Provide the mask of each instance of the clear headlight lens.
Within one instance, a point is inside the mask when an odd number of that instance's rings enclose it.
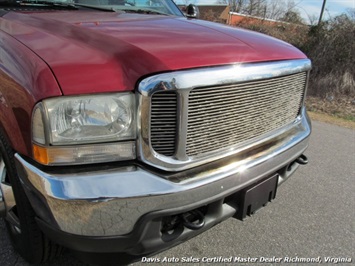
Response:
[[[81,96],[73,97],[61,97],[48,99],[37,105],[33,113],[32,130],[34,145],[34,154],[36,159],[40,162],[45,164],[82,163],[91,163],[96,161],[95,157],[100,158],[96,162],[110,161],[122,159],[135,159],[134,142],[136,134],[135,119],[135,98],[133,93],[116,93],[118,94]],[[120,157],[119,154],[112,152],[112,146],[116,146],[117,152],[119,153],[121,149],[117,149],[117,145],[123,145],[125,151],[131,152]],[[95,145],[90,145],[90,150],[87,145],[84,149],[74,145],[86,145],[91,143],[102,143],[97,145],[98,151],[95,155]],[[121,144],[117,144],[118,140]],[[41,155],[38,151],[42,151]]]
[[[97,95],[93,96],[69,97],[62,97],[54,99],[48,99],[43,102],[44,106],[47,111],[49,120],[50,140],[52,145],[72,144],[114,141],[134,138],[135,131],[132,125],[134,118],[134,99],[133,94],[118,94],[110,96]]]

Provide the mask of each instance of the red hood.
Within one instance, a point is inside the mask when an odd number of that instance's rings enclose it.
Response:
[[[305,55],[290,45],[270,37],[252,32],[203,21],[174,17],[121,13],[68,11],[70,12],[29,13],[9,13],[0,18],[0,28],[13,36],[30,48],[50,66],[62,90],[65,95],[99,92],[120,91],[132,90],[140,78],[154,73],[200,67],[230,64],[240,62],[250,62],[305,58]]]

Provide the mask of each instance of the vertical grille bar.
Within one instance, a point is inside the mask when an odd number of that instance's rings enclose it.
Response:
[[[175,91],[163,91],[152,94],[151,102],[151,121],[150,126],[151,140],[151,144],[154,150],[158,153],[167,156],[172,156],[175,152],[177,124],[177,95]]]

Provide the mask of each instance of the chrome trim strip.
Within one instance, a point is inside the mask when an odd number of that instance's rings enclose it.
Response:
[[[133,166],[127,167],[121,167],[105,170],[82,173],[54,174],[47,173],[37,168],[22,158],[19,154],[14,155],[17,161],[16,165],[25,189],[31,190],[28,195],[39,194],[35,201],[31,201],[38,217],[46,213],[43,209],[46,205],[54,218],[60,230],[74,234],[88,236],[114,236],[127,234],[132,231],[137,221],[145,214],[156,211],[182,207],[186,208],[190,205],[199,203],[208,199],[213,200],[220,199],[279,170],[292,162],[304,152],[308,145],[308,139],[311,131],[310,126],[310,121],[303,107],[303,115],[301,121],[290,129],[282,139],[278,136],[273,139],[271,144],[266,145],[251,155],[246,152],[234,157],[229,163],[221,163],[213,169],[205,169],[179,182],[172,182],[142,168]],[[39,204],[38,199],[43,199],[45,204]]]
[[[298,60],[289,60],[272,62],[252,63],[247,63],[197,69],[178,71],[156,75],[143,79],[139,84],[138,90],[144,97],[151,96],[155,91],[168,90],[172,90],[191,89],[197,87],[212,86],[237,83],[247,81],[271,78],[281,76],[307,71],[311,69],[311,61],[308,59],[300,59]]]
[[[299,59],[273,62],[251,63],[239,64],[180,71],[155,75],[147,78],[141,81],[138,88],[139,94],[139,104],[138,109],[140,113],[145,114],[137,121],[138,127],[143,129],[138,133],[137,157],[142,161],[157,168],[168,171],[180,171],[201,165],[234,154],[238,153],[243,150],[271,138],[288,130],[300,121],[301,117],[298,117],[294,123],[256,139],[201,156],[192,156],[190,157],[186,155],[186,137],[188,105],[188,94],[194,87],[215,86],[271,78],[293,74],[311,70],[311,61],[308,59]],[[178,107],[178,120],[177,147],[176,154],[171,157],[165,156],[155,152],[150,143],[150,99],[152,94],[164,90],[175,90],[181,103]]]

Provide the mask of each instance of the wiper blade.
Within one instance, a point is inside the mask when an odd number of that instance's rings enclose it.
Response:
[[[114,8],[114,10],[119,11],[123,11],[128,13],[132,12],[130,13],[147,14],[151,14],[164,15],[168,16],[168,14],[163,12],[158,11],[158,10],[146,8],[137,8],[139,9],[133,8]]]
[[[75,3],[72,5],[77,6],[93,9],[103,11],[116,12],[116,10],[114,8],[110,7],[94,5],[83,4],[79,3]]]

